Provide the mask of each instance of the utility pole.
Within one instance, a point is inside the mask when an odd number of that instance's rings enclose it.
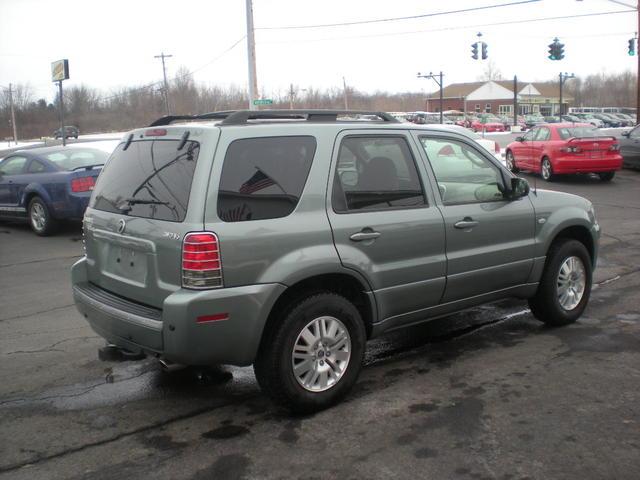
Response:
[[[292,109],[293,109],[294,98],[295,94],[294,85],[292,84],[290,84],[289,97],[289,108]]]
[[[13,130],[14,143],[17,144],[17,130],[15,116],[15,112],[13,99],[12,84],[10,83],[8,88],[9,98],[11,117],[11,119]]]
[[[636,122],[640,113],[640,52],[638,52],[638,44],[636,44],[637,68],[637,83],[636,90],[637,88],[636,97]],[[640,32],[640,0],[638,0],[637,4],[638,24],[638,32]]]
[[[162,51],[161,55],[154,56],[154,58],[160,58],[162,62],[163,75],[164,83],[164,99],[166,115],[170,115],[169,103],[168,94],[168,84],[167,80],[166,71],[165,58],[171,58],[173,55],[165,55]]]
[[[343,88],[344,102],[344,106],[345,110],[348,110],[349,109],[348,104],[348,97],[346,81],[345,77],[343,75]]]
[[[247,41],[248,57],[249,96],[249,109],[255,111],[256,107],[253,102],[257,97],[258,88],[257,85],[256,62],[255,43],[254,30],[253,17],[252,0],[246,0]]]
[[[427,75],[422,75],[419,71],[416,77],[421,78],[429,78],[435,81],[439,87],[440,117],[440,124],[443,124],[443,73],[441,70],[439,74],[435,75],[431,72]]]

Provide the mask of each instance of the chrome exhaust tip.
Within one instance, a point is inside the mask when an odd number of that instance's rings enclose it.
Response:
[[[161,358],[158,360],[161,367],[165,372],[172,372],[181,370],[185,368],[186,368],[186,366],[181,364],[173,363],[165,359]]]

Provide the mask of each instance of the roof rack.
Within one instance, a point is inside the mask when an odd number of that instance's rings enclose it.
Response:
[[[345,117],[351,117],[374,116],[379,118],[381,122],[390,123],[400,123],[397,119],[386,112],[374,111],[342,110],[328,110],[304,109],[302,110],[262,110],[256,111],[248,110],[226,111],[214,112],[198,115],[176,116],[165,116],[153,122],[149,127],[168,125],[175,121],[183,120],[187,121],[208,120],[222,120],[221,125],[243,125],[248,124],[250,120],[303,120],[311,122],[336,122],[340,116]]]

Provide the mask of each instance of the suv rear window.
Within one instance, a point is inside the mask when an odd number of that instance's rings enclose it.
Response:
[[[227,222],[246,221],[284,217],[293,212],[297,205],[308,175],[316,149],[316,139],[310,136],[288,136],[241,139],[231,143],[226,153],[221,178],[217,206],[219,218]]]
[[[125,151],[123,142],[118,146],[100,174],[89,206],[98,210],[123,214],[131,216],[179,222],[183,221],[186,214],[193,176],[200,148],[198,142],[188,141],[180,151],[176,150],[181,140],[133,141]]]

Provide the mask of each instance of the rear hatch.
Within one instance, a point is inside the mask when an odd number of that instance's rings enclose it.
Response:
[[[181,287],[181,255],[182,241],[186,232],[203,230],[204,201],[211,162],[203,159],[212,159],[219,130],[198,128],[195,132],[181,126],[133,132],[118,146],[104,168],[96,184],[84,221],[88,277],[90,282],[112,293],[145,305],[161,308],[165,298]]]

